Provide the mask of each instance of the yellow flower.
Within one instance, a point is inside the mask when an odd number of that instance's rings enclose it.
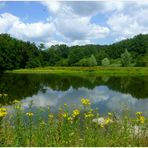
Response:
[[[87,99],[83,98],[82,97],[81,102],[84,106],[89,106],[90,104],[90,100],[86,98]]]
[[[136,115],[142,115],[142,112],[136,112]]]
[[[145,122],[145,118],[146,117],[142,116],[142,112],[136,112],[137,117],[137,121],[142,124],[146,123]]]
[[[89,118],[94,117],[94,113],[93,115],[92,111],[90,111],[84,114],[85,119],[86,118]]]
[[[143,124],[145,123],[145,117],[144,116],[140,116],[139,119],[140,123]]]
[[[69,117],[66,119],[72,123],[73,118],[71,117]]]
[[[7,115],[7,111],[6,108],[0,108],[0,117],[5,117]]]
[[[27,112],[26,115],[30,117],[32,117],[34,114],[31,112]]]
[[[72,116],[75,118],[76,117],[80,114],[80,111],[78,109],[74,109],[76,110],[73,110]]]
[[[5,117],[7,114],[7,112],[0,112],[0,117]]]
[[[0,112],[6,112],[8,110],[5,108],[0,108]]]
[[[107,125],[113,121],[109,118],[108,117],[105,121],[105,125]]]
[[[49,118],[53,118],[55,116],[53,114],[49,114],[48,116]]]
[[[66,117],[67,119],[68,115],[67,113],[63,113],[62,115],[65,119]]]

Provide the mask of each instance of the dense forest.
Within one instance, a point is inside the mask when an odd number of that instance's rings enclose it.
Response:
[[[14,38],[7,34],[0,34],[0,71],[25,68],[43,67],[48,66],[102,66],[125,66],[123,67],[130,66],[138,66],[136,67],[144,66],[148,66],[148,34],[144,35],[140,34],[130,39],[123,40],[119,42],[114,43],[110,45],[95,45],[73,46],[69,47],[66,45],[56,45],[46,48],[44,44],[37,45],[28,41],[27,42]]]

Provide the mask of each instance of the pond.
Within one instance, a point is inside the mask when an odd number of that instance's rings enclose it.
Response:
[[[21,100],[23,105],[26,109],[31,100],[33,100],[33,108],[46,107],[50,105],[52,109],[56,110],[65,103],[69,104],[67,105],[75,104],[76,106],[80,104],[80,101],[82,97],[90,99],[92,108],[98,108],[101,114],[105,114],[110,111],[111,112],[121,113],[127,107],[132,115],[135,111],[142,111],[146,115],[148,112],[148,76],[137,76],[133,77],[129,76],[86,76],[74,76],[76,75],[71,76],[54,74],[5,74],[0,76],[0,94],[4,93],[8,94],[8,98],[0,98],[0,104],[7,107],[11,110],[12,106],[14,106],[10,103],[14,100]]]

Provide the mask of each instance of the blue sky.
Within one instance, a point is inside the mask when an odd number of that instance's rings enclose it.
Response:
[[[110,44],[114,42],[119,41],[123,39],[130,38],[140,33],[144,34],[148,33],[148,19],[145,17],[148,16],[148,1],[144,1],[80,1],[34,1],[30,2],[18,1],[12,1],[0,2],[0,33],[8,33],[12,36],[26,41],[28,40],[37,44],[42,43],[46,44],[48,46],[56,44],[66,44],[70,46],[78,44],[78,45],[89,44]]]

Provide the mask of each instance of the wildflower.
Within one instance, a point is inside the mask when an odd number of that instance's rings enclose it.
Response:
[[[72,123],[73,118],[71,117],[69,117],[66,119]]]
[[[90,100],[86,98],[87,99],[83,98],[82,97],[81,102],[84,106],[89,106],[90,104]]]
[[[142,115],[142,112],[136,112],[136,115]]]
[[[84,114],[85,119],[86,118],[90,118],[94,116],[95,115],[91,112],[93,111],[90,111]]]
[[[49,118],[53,118],[55,116],[53,114],[49,114],[48,116]]]
[[[145,122],[145,117],[144,116],[140,116],[139,118],[139,122],[142,124],[146,123]]]
[[[106,118],[101,117],[100,118],[96,118],[91,121],[99,124],[97,125],[100,125],[101,128],[103,128],[109,124],[113,122],[112,119],[109,118],[109,117],[105,119]]]
[[[26,115],[30,117],[32,117],[34,114],[31,112],[27,112]]]
[[[6,108],[0,108],[0,112],[6,112],[7,111]]]
[[[136,112],[137,117],[137,121],[142,124],[146,123],[145,122],[145,118],[146,117],[142,116],[142,112]]]
[[[65,119],[66,117],[67,119],[68,115],[67,113],[63,113],[62,115]]]
[[[78,109],[74,109],[76,110],[73,110],[72,116],[75,118],[76,117],[80,114],[80,111]]]
[[[105,125],[107,125],[111,123],[113,121],[109,118],[108,118],[106,119],[105,120]]]
[[[0,117],[5,117],[7,115],[7,111],[6,108],[0,108]]]

